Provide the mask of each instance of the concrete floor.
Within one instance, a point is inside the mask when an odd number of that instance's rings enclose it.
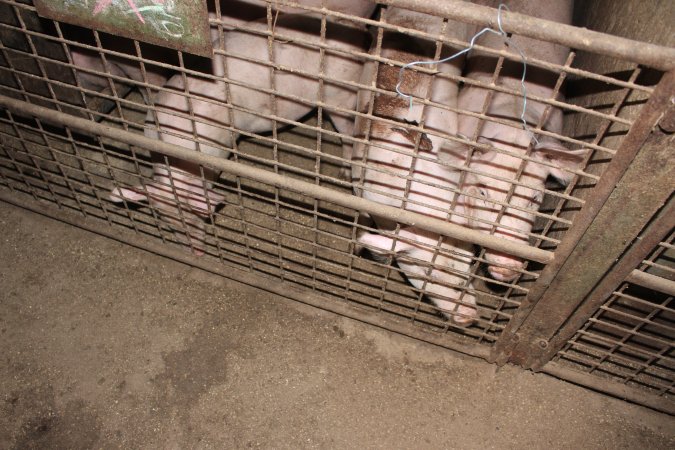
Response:
[[[577,387],[549,376],[489,364],[281,298],[63,224],[0,202],[0,448],[338,448],[657,449],[675,449],[674,418]]]

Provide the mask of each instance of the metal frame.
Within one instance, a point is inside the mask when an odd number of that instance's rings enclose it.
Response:
[[[327,310],[499,364],[515,363],[675,415],[672,384],[657,393],[603,379],[571,367],[560,360],[576,333],[602,309],[606,299],[628,281],[673,296],[675,282],[635,269],[673,228],[673,138],[657,130],[672,130],[675,86],[675,50],[507,12],[501,16],[504,30],[668,71],[655,88],[638,83],[639,67],[624,81],[572,67],[574,52],[563,66],[528,59],[528,64],[558,73],[558,89],[567,75],[607,83],[626,91],[609,113],[549,99],[535,99],[547,105],[606,121],[593,142],[558,135],[564,142],[584,145],[611,160],[601,174],[579,171],[575,175],[594,185],[592,195],[584,200],[572,194],[575,182],[563,192],[545,190],[556,201],[551,213],[539,211],[535,215],[546,223],[542,232],[529,234],[536,246],[516,243],[432,217],[376,203],[334,188],[352,187],[348,182],[320,173],[322,163],[352,163],[338,156],[321,153],[327,138],[359,139],[322,128],[324,109],[375,119],[370,114],[337,108],[319,100],[316,125],[276,115],[266,116],[276,124],[271,137],[226,127],[271,146],[272,159],[244,153],[235,144],[231,161],[143,137],[138,132],[151,125],[138,125],[123,111],[152,108],[120,96],[115,83],[126,83],[141,89],[159,88],[145,80],[133,82],[106,72],[92,72],[109,80],[111,93],[98,93],[75,86],[80,105],[63,98],[59,90],[74,88],[68,81],[47,77],[51,64],[73,75],[78,69],[69,58],[59,63],[36,50],[33,39],[46,39],[65,49],[73,45],[96,51],[105,58],[125,57],[145,65],[175,69],[185,77],[217,78],[191,69],[179,54],[179,67],[145,58],[137,41],[132,56],[104,48],[96,32],[94,47],[64,38],[57,26],[57,36],[48,36],[20,19],[18,25],[0,24],[0,31],[27,36],[27,49],[11,48],[0,42],[0,74],[13,76],[10,83],[0,86],[7,95],[0,95],[0,105],[6,112],[0,123],[12,131],[0,134],[18,144],[0,155],[0,199],[171,258]],[[470,280],[487,281],[478,271],[486,247],[544,264],[543,270],[527,267],[515,282],[500,284],[503,294],[479,288],[489,319],[481,318],[481,329],[461,329],[433,316],[434,309],[422,302],[425,287],[400,295],[393,253],[371,264],[374,272],[358,274],[359,259],[352,254],[358,230],[373,231],[348,213],[323,212],[324,204],[388,218],[398,225],[391,235],[396,241],[401,225],[412,225],[437,234],[481,245],[484,249],[472,259]],[[138,156],[138,148],[200,165],[202,173],[207,169],[222,171],[233,178],[229,193],[236,198],[225,213],[209,213],[210,251],[222,264],[189,255],[168,244],[175,242],[155,210],[142,214],[125,204],[123,208],[111,207],[100,192],[108,188],[100,179],[110,177],[116,187],[130,184],[119,177],[138,177],[150,164]],[[460,1],[382,0],[382,4],[402,7],[483,26],[495,25],[495,10]],[[377,27],[379,47],[384,29],[436,41],[438,59],[440,44],[459,44],[452,40],[374,20],[330,12],[331,16]],[[346,249],[322,255],[322,239],[331,233],[320,228],[322,219],[350,228],[349,235],[339,236]],[[275,128],[285,124],[317,134],[313,150],[281,141]],[[111,160],[104,139],[127,144],[135,172],[120,170]],[[633,90],[650,98],[634,121],[619,116],[619,110]],[[245,216],[252,213],[245,202],[256,197],[273,209],[263,215],[274,223],[266,229]],[[282,147],[314,159],[314,170],[301,169],[282,161],[278,155]],[[614,123],[630,129],[616,149],[602,145],[601,139]],[[85,95],[113,103],[115,111],[105,114],[85,107]],[[505,60],[519,60],[519,55],[477,46],[478,50],[499,59],[499,68]],[[306,225],[287,220],[286,210],[311,216]],[[295,39],[325,54],[337,51],[325,42],[313,43]],[[363,52],[359,57],[400,67],[403,63]],[[282,230],[291,224],[312,235],[303,240]],[[74,149],[66,155],[52,148],[51,139],[61,140]],[[581,208],[571,219],[560,215],[567,201]],[[265,187],[267,193],[247,192],[242,186],[253,181]],[[28,59],[35,67],[23,70],[12,65],[15,57]],[[33,12],[32,6],[10,0],[1,3],[26,12]],[[78,149],[100,152],[102,161],[89,161]],[[312,199],[306,207],[295,206],[289,194]],[[481,144],[470,139],[442,136],[480,149]],[[557,224],[568,228],[562,239],[550,232]],[[420,151],[418,141],[410,155],[415,159],[429,158]],[[94,162],[107,174],[103,177],[86,169]],[[285,68],[273,60],[267,65],[272,74]],[[75,136],[76,131],[96,136],[90,143]],[[191,225],[179,209],[176,219],[187,229]],[[242,235],[240,240],[219,241],[226,233]],[[73,176],[74,167],[63,162],[64,157],[77,160],[77,176]],[[48,124],[66,128],[63,135],[51,133]],[[215,223],[222,218],[234,219],[231,228]],[[199,121],[191,108],[184,116],[194,124]],[[426,98],[415,100],[426,106],[443,107]],[[274,89],[263,91],[277,99],[286,95]],[[322,71],[315,77],[322,83],[333,80]],[[300,7],[295,1],[274,0],[277,4]],[[406,127],[413,131],[427,131],[422,123]],[[302,256],[308,259],[300,276],[297,267]],[[269,40],[270,54],[275,32],[262,32]],[[184,96],[192,102],[201,98],[187,91]],[[474,114],[482,120],[501,121],[484,114]],[[232,105],[230,111],[256,112]],[[324,8],[304,8],[311,12],[326,13]],[[491,87],[495,91],[518,94],[508,89]],[[223,25],[219,19],[210,19],[211,26]],[[331,262],[331,254],[346,261]],[[378,87],[366,87],[375,92],[386,93]],[[464,173],[472,173],[468,167],[457,167]],[[419,72],[444,76],[421,68]],[[231,86],[248,84],[229,80]]]

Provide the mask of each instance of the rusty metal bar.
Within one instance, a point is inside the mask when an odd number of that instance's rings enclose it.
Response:
[[[592,196],[588,198],[581,210],[575,217],[573,224],[556,250],[554,260],[544,268],[539,278],[502,334],[501,338],[493,348],[492,359],[501,364],[505,363],[518,342],[519,337],[517,333],[536,305],[547,291],[563,267],[614,190],[618,182],[630,166],[639,150],[641,149],[655,127],[667,111],[675,108],[671,99],[675,90],[675,70],[665,74],[648,101],[643,107],[640,115],[623,140],[619,149],[593,190]],[[611,224],[606,230],[615,228]],[[624,205],[618,205],[623,211]],[[658,172],[664,167],[660,166]]]
[[[663,278],[638,270],[633,270],[626,279],[627,282],[633,283],[649,289],[660,291],[672,296],[675,296],[675,283],[674,281]],[[675,214],[675,210],[671,213]]]
[[[86,219],[67,210],[61,210],[46,202],[18,200],[7,192],[0,190],[0,200],[45,216],[73,225],[77,227],[174,260],[258,289],[273,293],[285,298],[290,299],[404,335],[472,356],[487,359],[488,348],[454,341],[450,339],[448,334],[440,334],[417,327],[411,327],[408,322],[395,320],[382,314],[353,306],[346,302],[339,302],[332,298],[324,297],[319,293],[290,283],[281,283],[276,279],[270,283],[270,278],[244,270],[234,265],[213,263],[180,250],[140,237],[134,233],[122,231],[117,227],[102,227],[100,223]]]
[[[87,133],[103,136],[168,156],[192,162],[206,167],[240,176],[278,187],[301,193],[310,193],[316,198],[386,218],[464,241],[473,243],[509,254],[544,263],[550,262],[553,258],[553,253],[537,248],[489,235],[438,219],[384,205],[331,189],[281,175],[262,169],[188,150],[184,148],[148,138],[144,136],[86,120],[56,111],[3,96],[0,96],[0,105],[26,115],[37,117],[48,122],[77,129]]]
[[[580,50],[588,51],[622,59],[666,71],[675,69],[675,49],[632,40],[573,26],[536,18],[519,13],[503,11],[501,18],[502,27],[508,33],[513,33],[523,36],[556,43]],[[427,0],[378,0],[379,3],[400,7],[438,16],[459,20],[482,26],[497,27],[497,15],[495,9],[458,0],[449,0],[432,2]]]
[[[588,373],[575,370],[557,362],[549,362],[542,369],[543,372],[553,376],[597,391],[606,393],[624,400],[642,405],[671,415],[675,415],[675,402],[663,397],[653,394],[641,389],[628,386],[605,378],[601,378]]]
[[[672,195],[675,176],[674,151],[675,137],[659,134],[653,135],[643,147],[588,230],[517,332],[519,336],[518,342],[500,356],[528,368],[538,369],[555,354],[574,333],[593,313],[627,276],[653,249],[675,225],[675,213],[672,200],[664,210],[660,210]],[[640,233],[658,211],[658,218],[654,225],[661,233],[646,233],[627,254],[622,256],[626,248]],[[614,264],[621,257],[620,263]]]

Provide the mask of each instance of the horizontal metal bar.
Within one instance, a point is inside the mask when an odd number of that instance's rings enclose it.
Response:
[[[669,308],[667,304],[658,304],[646,299],[627,294],[624,289],[624,291],[614,291],[612,294],[617,297],[617,300],[621,299],[626,301],[626,304],[634,306],[638,305],[656,310],[667,311],[672,310],[672,308]],[[605,310],[610,311],[617,312],[610,304],[604,304],[600,307]]]
[[[580,346],[584,346],[597,352],[604,353],[602,357],[609,357],[641,366],[643,368],[658,372],[660,371],[665,373],[665,369],[659,367],[654,365],[649,365],[642,361],[638,361],[627,356],[628,352],[648,358],[659,358],[665,362],[675,362],[675,359],[670,357],[646,350],[649,347],[642,348],[624,341],[628,336],[640,336],[643,340],[647,340],[656,345],[661,345],[661,351],[663,351],[671,346],[671,342],[650,335],[645,333],[640,330],[631,329],[603,320],[592,318],[588,321],[621,334],[621,340],[616,337],[609,338],[601,335],[596,332],[589,331],[581,329],[577,332],[578,336],[583,336],[586,340],[591,342],[595,345],[603,345],[607,347],[615,347],[611,350],[602,350],[579,341],[576,335],[574,341],[569,342],[571,347]],[[643,321],[640,325],[648,324],[654,327],[657,327],[661,324]],[[663,332],[673,332],[672,328],[663,326]],[[629,316],[628,319],[636,319]],[[610,312],[616,313],[616,310]],[[617,352],[620,348],[621,352]]]
[[[675,267],[671,267],[651,261],[644,260],[642,264],[646,266],[657,268],[661,271],[667,272],[671,274],[675,275]]]
[[[153,59],[143,58],[133,54],[119,52],[114,50],[85,44],[80,42],[52,36],[47,34],[0,23],[0,27],[26,35],[33,36],[107,55],[126,59],[135,63],[141,63],[173,72],[178,72],[196,76],[205,76],[205,73],[197,71],[184,67],[178,67]],[[527,64],[556,72],[562,72],[582,78],[587,78],[620,87],[650,94],[654,91],[652,87],[625,81],[584,70],[566,66],[562,66],[530,58]],[[328,44],[295,38],[296,43],[347,55],[354,55],[367,60],[378,61],[383,63],[392,64],[390,60],[379,56],[361,52],[348,52],[343,50],[335,49]],[[441,38],[425,33],[375,21],[367,21],[369,25],[395,30],[404,31],[411,35],[425,37],[442,42],[454,42],[455,40],[445,37]],[[518,62],[522,59],[521,55],[502,50],[497,50],[476,44],[473,49],[498,57],[503,57]],[[460,82],[471,84],[481,83],[460,76],[458,77],[431,69],[416,67],[410,69]],[[572,111],[585,113],[609,120],[624,120],[596,111],[563,102],[563,107]],[[236,27],[241,31],[266,37],[270,37],[287,42],[292,39],[265,31],[254,30],[244,27]],[[35,59],[60,63],[71,68],[70,64],[19,50],[5,47],[5,50],[31,56]],[[105,73],[82,67],[75,67],[80,71],[119,80],[131,81],[127,78],[121,78],[109,73]],[[134,79],[134,84],[144,87],[157,87]],[[227,57],[231,54],[214,48],[215,53],[220,53]],[[570,143],[583,144],[572,139],[568,139]],[[393,65],[402,66],[400,62],[394,60]],[[541,102],[547,103],[549,98]],[[598,146],[601,151],[606,150]],[[266,63],[272,66],[276,66],[271,63]],[[466,42],[461,43],[469,46]]]
[[[222,128],[272,144],[278,144],[290,149],[303,150],[306,154],[319,155],[319,152],[286,142],[253,133],[245,132],[229,125]],[[269,166],[273,165],[279,168],[300,174],[316,176],[313,172],[252,155],[246,155],[247,159]],[[345,135],[320,128],[307,125],[301,122],[291,121],[278,116],[264,116],[267,118],[316,132],[326,134],[343,139]],[[510,206],[515,209],[532,213],[538,217],[568,225],[572,222],[555,216],[524,208],[516,207],[507,203],[495,201],[495,204]],[[494,179],[506,181],[515,185],[530,187],[528,184],[468,168],[449,166],[466,172],[489,176]],[[322,158],[348,164],[365,166],[357,161],[348,161],[343,158],[320,152]],[[583,204],[582,200],[553,191],[545,189],[541,192],[552,195],[558,198],[563,198]],[[321,179],[342,186],[351,186],[350,182],[323,175],[317,175]],[[527,236],[558,245],[560,240],[529,232]],[[176,116],[191,120],[195,120],[189,115],[169,110],[165,110]],[[421,159],[431,159],[410,152],[391,149],[403,154],[412,155]],[[232,106],[233,109],[239,110],[256,115],[255,111]],[[474,218],[474,222],[493,225],[492,222]],[[382,192],[379,194],[392,198],[399,198],[396,196]],[[127,121],[117,121],[132,126],[138,125]],[[436,183],[422,182],[422,184],[434,187]],[[414,176],[408,175],[400,178],[412,180]],[[467,218],[467,214],[456,213],[457,216]],[[407,201],[411,204],[421,204],[414,201]],[[514,228],[504,227],[509,230],[518,231]],[[10,89],[14,92],[23,93],[19,90]],[[27,96],[42,98],[26,93]],[[373,170],[390,173],[379,169]],[[472,198],[471,194],[463,193]],[[5,122],[0,118],[0,123]],[[202,143],[201,139],[196,141]],[[79,108],[85,111],[87,109]],[[439,208],[431,208],[437,210]]]
[[[365,116],[365,114],[318,102],[311,102],[305,98],[282,93],[271,89],[264,89],[252,84],[186,69],[163,64],[163,68],[175,70],[205,80],[224,81],[230,84],[302,103],[311,104],[355,116]],[[268,65],[279,70],[289,71],[299,75],[336,84],[347,87],[391,95],[391,92],[375,87],[363,86],[358,83],[335,79],[327,75],[316,74],[295,69],[291,70],[283,66],[216,50],[215,52],[238,59]],[[560,101],[536,97],[531,98],[535,101],[567,110],[588,115],[629,126],[633,123],[626,119]],[[471,116],[487,121],[509,125],[513,122],[455,108],[428,100],[415,98],[416,103]],[[161,87],[104,72],[86,69],[84,71],[125,84],[151,89],[158,91],[175,92],[174,90]],[[542,130],[537,130],[538,134],[555,138],[568,143],[614,155],[615,151],[604,147]],[[519,91],[461,77],[457,80],[494,91],[520,95]],[[66,63],[59,62],[49,58],[8,48],[7,51],[18,53],[26,57],[45,62],[54,63],[61,66],[82,71],[82,68]],[[360,53],[353,53],[352,55],[378,61],[384,64],[402,67],[402,62]],[[80,90],[111,101],[117,101],[118,97],[80,88]],[[410,126],[411,130],[420,131],[447,139],[449,137],[436,131]],[[220,104],[215,100],[185,93],[185,97],[196,98],[205,103]],[[72,85],[51,79],[49,83],[72,89]],[[24,72],[19,72],[23,75],[44,82],[44,77]],[[597,181],[598,177],[576,170],[577,175],[588,177]],[[494,147],[492,151],[508,154],[511,153]],[[451,141],[464,142],[454,136],[449,136]],[[15,73],[15,69],[0,67],[0,69]],[[146,65],[154,64],[154,60],[144,60]],[[434,70],[414,69],[434,74]],[[531,158],[520,155],[519,158],[528,160]],[[129,102],[119,98],[120,103]],[[553,165],[538,161],[538,163],[545,165]]]
[[[582,78],[587,78],[624,88],[643,92],[650,94],[654,91],[652,87],[621,80],[600,74],[568,66],[564,66],[533,58],[526,58],[528,65],[560,73],[564,73]],[[414,29],[375,20],[362,19],[339,13],[334,13],[335,17],[350,20],[375,28],[402,33],[411,36],[445,44],[451,47],[456,46],[469,47],[467,39],[460,40],[445,36],[439,36]],[[476,53],[491,55],[497,58],[502,57],[506,59],[520,63],[522,59],[522,55],[504,50],[498,50],[490,47],[486,47],[476,43],[473,48]],[[457,77],[443,73],[439,73],[440,76],[457,81],[467,81],[465,77]],[[426,69],[418,65],[413,70],[431,74],[435,73],[435,69]],[[241,31],[251,31],[244,27],[234,27]],[[376,60],[381,57],[370,55],[368,59]],[[212,21],[216,25],[219,21]],[[606,35],[613,39],[613,35]]]
[[[644,287],[662,292],[675,297],[675,281],[660,277],[638,270],[633,270],[626,280],[627,281]]]
[[[604,393],[666,413],[671,415],[675,415],[675,402],[667,398],[650,393],[638,388],[630,387],[620,383],[567,367],[561,363],[555,362],[549,362],[542,369],[543,372],[561,379]]]
[[[617,383],[625,384],[632,381],[635,384],[644,386],[649,389],[659,391],[656,395],[660,396],[666,393],[671,394],[675,393],[673,389],[673,382],[660,374],[653,371],[649,372],[646,370],[654,367],[647,367],[643,364],[638,364],[634,361],[627,360],[614,353],[602,355],[603,360],[598,360],[597,349],[590,345],[579,342],[572,343],[573,348],[559,352],[557,356],[556,362],[565,360],[585,366],[584,370],[590,374],[603,373],[605,377],[609,376],[614,377]],[[635,377],[642,375],[639,379]]]
[[[26,115],[33,116],[54,124],[74,128],[87,133],[103,136],[168,156],[189,161],[216,170],[222,171],[300,193],[309,194],[316,198],[409,225],[475,244],[519,257],[544,263],[550,262],[553,258],[553,253],[548,251],[500,238],[431,217],[370,201],[354,195],[350,195],[328,188],[281,175],[262,169],[227,160],[148,138],[144,136],[104,125],[4,96],[0,96],[0,105]]]
[[[586,366],[588,374],[595,374],[604,373],[606,378],[611,377],[617,382],[623,384],[631,381],[653,389],[663,391],[669,389],[670,374],[663,371],[653,370],[655,366],[649,366],[644,362],[640,362],[623,356],[615,352],[599,351],[597,347],[598,343],[588,337],[584,336],[588,343],[578,341],[571,343],[569,349],[558,352],[556,361],[567,360]]]
[[[640,64],[664,71],[675,69],[675,49],[619,37],[608,34],[537,18],[514,12],[502,12],[501,23],[506,32],[565,45],[572,48],[609,56]],[[431,2],[427,0],[377,0],[379,3],[399,7],[479,25],[496,28],[497,17],[495,9],[459,0],[445,0],[441,2]],[[327,13],[337,19],[345,19],[364,24],[378,26],[379,22],[356,17],[322,8],[309,7],[285,0],[275,0],[276,4],[298,7],[308,12]],[[14,2],[6,2],[16,7],[34,11],[33,5]]]
[[[514,12],[502,11],[501,16],[501,25],[505,32],[561,44],[575,49],[588,51],[622,59],[666,71],[675,69],[675,49],[632,40],[569,25],[541,19]],[[484,26],[497,27],[497,15],[495,9],[458,0],[433,1],[423,0],[378,0],[379,3],[395,6]]]

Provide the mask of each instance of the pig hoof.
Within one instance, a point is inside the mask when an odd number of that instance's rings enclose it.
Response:
[[[463,328],[468,327],[474,323],[476,321],[475,318],[459,316],[453,316],[452,319],[454,323],[458,326]]]
[[[111,192],[108,197],[110,201],[116,203],[120,203],[124,201],[124,199],[120,189],[118,188],[114,188]]]

